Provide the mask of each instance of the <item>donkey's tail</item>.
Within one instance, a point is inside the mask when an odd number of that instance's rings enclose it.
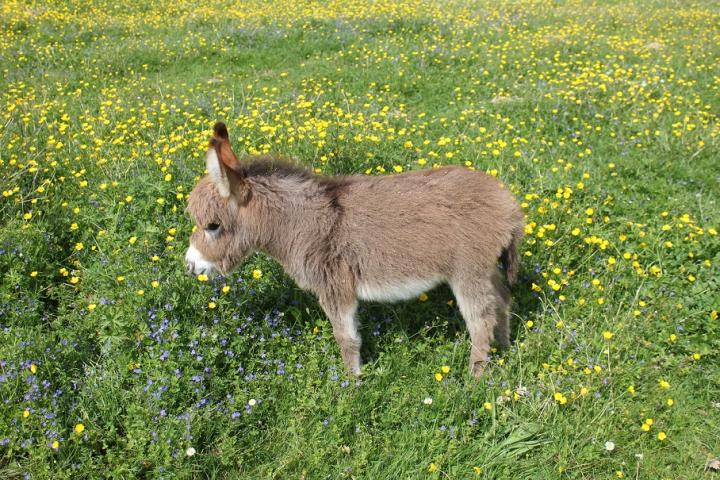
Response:
[[[518,254],[518,248],[524,233],[524,229],[513,229],[511,239],[508,245],[502,252],[500,259],[505,269],[508,282],[511,286],[516,282],[518,273],[519,272],[520,262]]]

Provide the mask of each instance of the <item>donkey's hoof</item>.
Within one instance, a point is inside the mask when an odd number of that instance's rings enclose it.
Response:
[[[488,361],[478,361],[472,363],[470,367],[470,372],[473,377],[477,379],[481,378],[487,365]]]

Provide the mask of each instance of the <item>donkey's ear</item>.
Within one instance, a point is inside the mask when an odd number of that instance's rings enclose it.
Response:
[[[231,190],[227,169],[220,160],[216,146],[211,144],[206,155],[206,168],[210,178],[216,186],[221,196],[225,198],[229,197]]]
[[[228,131],[226,125],[222,122],[217,122],[214,126],[214,135],[211,141],[211,147],[214,147],[221,162],[225,167],[238,173],[241,171],[240,164],[230,145]]]
[[[249,199],[247,184],[245,180],[243,170],[230,144],[227,128],[223,122],[217,122],[214,127],[214,135],[211,141],[206,160],[206,166],[210,177],[216,185],[220,193],[223,197],[227,197],[233,192],[241,203],[245,203]]]
[[[228,131],[226,125],[222,122],[217,122],[214,126],[214,137],[223,140],[229,141],[229,136]]]

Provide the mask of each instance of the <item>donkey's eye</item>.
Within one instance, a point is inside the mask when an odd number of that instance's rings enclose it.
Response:
[[[208,231],[212,232],[217,231],[220,227],[220,225],[216,223],[211,223],[206,226],[205,230]]]

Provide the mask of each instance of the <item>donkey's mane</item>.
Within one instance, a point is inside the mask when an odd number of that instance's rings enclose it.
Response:
[[[310,180],[317,177],[306,168],[297,164],[291,160],[283,157],[278,157],[267,155],[261,155],[259,156],[249,156],[241,161],[242,171],[247,177],[268,177],[272,176],[284,178],[294,178],[300,180]]]
[[[299,182],[312,181],[327,191],[331,191],[337,188],[348,184],[350,180],[346,177],[340,177],[317,175],[312,172],[307,168],[294,162],[293,160],[283,157],[267,155],[262,155],[252,156],[245,157],[241,162],[242,168],[242,173],[249,178],[266,178],[273,177],[294,180]]]

